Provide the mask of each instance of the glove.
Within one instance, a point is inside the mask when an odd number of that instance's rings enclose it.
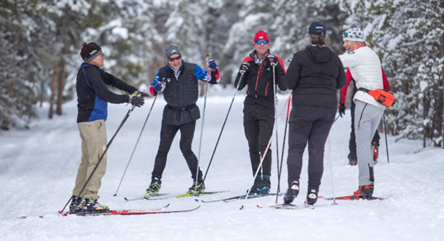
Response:
[[[145,97],[149,97],[150,95],[146,93],[137,91],[136,91],[130,96],[139,96],[144,98]]]
[[[166,87],[166,86],[167,85],[162,82],[158,82],[158,83],[154,85],[154,90],[157,92],[163,92]]]
[[[217,66],[216,62],[212,59],[209,61],[207,62],[209,63],[207,63],[211,70],[213,70],[217,68]]]
[[[135,96],[129,96],[129,104],[130,102],[133,106],[140,107],[144,105],[144,101],[143,97]]]
[[[241,66],[240,68],[240,72],[243,73],[247,72],[249,68],[249,63],[248,62],[244,62]]]
[[[346,108],[344,104],[342,102],[339,106],[339,114],[342,118],[343,116],[344,114],[345,116],[345,110]]]
[[[267,56],[269,60],[271,65],[273,66],[274,65],[275,67],[276,63],[276,60],[275,62],[276,58],[275,55],[270,54],[268,55]]]

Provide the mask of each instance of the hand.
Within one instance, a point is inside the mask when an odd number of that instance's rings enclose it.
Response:
[[[209,63],[207,63],[211,70],[213,70],[217,68],[217,66],[216,62],[212,59],[209,61],[207,62]]]
[[[248,62],[244,62],[244,64],[243,62],[240,68],[240,72],[243,73],[247,72],[249,68],[249,64]]]
[[[156,92],[154,86],[150,86],[149,90],[149,94],[152,96],[156,96],[157,94],[157,90]]]
[[[154,85],[154,90],[158,92],[163,92],[165,90],[166,86],[167,85],[162,82],[158,82],[158,83]]]
[[[345,116],[345,110],[346,108],[344,104],[342,102],[339,106],[339,110],[338,111],[340,116],[343,117],[344,114]]]
[[[150,95],[146,93],[137,91],[135,91],[131,96],[147,97],[151,96]]]
[[[144,105],[144,101],[143,97],[135,96],[130,96],[130,102],[133,106],[140,107]]]
[[[276,64],[277,64],[275,60],[276,60],[276,59],[275,55],[269,54],[268,56],[267,54],[268,60],[269,58],[270,63],[272,66],[276,66]]]

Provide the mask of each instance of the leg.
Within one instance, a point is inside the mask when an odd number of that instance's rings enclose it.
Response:
[[[352,99],[350,111],[351,113],[351,128],[349,144],[349,154],[348,156],[350,165],[356,165],[357,161],[356,147],[355,132],[354,120],[355,104],[353,100]]]
[[[370,145],[368,145],[371,141],[376,130],[383,113],[383,110],[379,108],[365,103],[360,101],[356,101],[355,123],[356,135],[357,153],[359,161],[358,163],[359,171],[359,186],[372,185],[374,184],[373,167],[374,164],[373,159],[373,154]]]
[[[162,124],[160,136],[160,142],[158,151],[155,160],[154,168],[152,174],[152,179],[153,181],[156,177],[160,180],[162,178],[162,174],[164,170],[166,165],[167,157],[169,151],[171,147],[172,142],[179,128],[180,127],[166,124]]]
[[[243,122],[245,135],[247,139],[249,147],[250,158],[252,169],[253,175],[254,175],[259,166],[260,161],[259,142],[259,127],[255,115],[254,106],[250,105],[245,105],[244,110],[244,120]],[[259,170],[258,177],[261,173]]]
[[[97,120],[95,121],[78,123],[78,127],[82,141],[82,161],[79,167],[76,179],[76,184],[72,194],[78,197],[81,190],[90,176],[91,178],[80,196],[82,198],[95,200],[99,199],[98,191],[101,185],[101,181],[106,171],[107,159],[105,155],[98,166],[97,166],[99,159],[102,155],[107,139],[106,132],[106,128],[104,120]],[[94,173],[91,177],[92,171],[96,168]]]
[[[271,142],[265,157],[263,155],[271,139],[270,139],[273,133],[274,123],[275,119],[274,114],[274,110],[271,108],[259,107],[257,118],[258,119],[259,133],[258,139],[259,149],[261,154],[261,158],[265,158],[264,159],[262,165],[262,175],[269,176],[271,175],[272,155]]]
[[[196,155],[193,153],[192,148],[192,143],[194,135],[195,129],[196,121],[194,121],[182,125],[179,127],[181,134],[180,144],[180,148],[189,168],[193,180],[198,180],[202,180],[202,174],[201,170],[199,170],[197,179],[196,178],[196,173],[198,168],[198,161]]]

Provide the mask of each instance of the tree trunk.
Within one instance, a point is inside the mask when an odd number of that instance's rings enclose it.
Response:
[[[58,72],[59,65],[58,67],[58,61],[56,61],[55,65],[54,63],[53,75],[51,83],[51,95],[49,101],[50,104],[49,109],[48,118],[51,119],[53,118],[54,112],[54,106],[57,83],[58,75],[59,70]]]
[[[60,69],[58,76],[57,74],[58,80],[57,99],[56,114],[58,115],[62,115],[63,94],[63,93],[65,82],[65,76],[66,62],[64,58],[63,58],[59,61],[59,65]]]

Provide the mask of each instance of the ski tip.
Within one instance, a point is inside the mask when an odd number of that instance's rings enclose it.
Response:
[[[125,202],[126,201],[130,201],[129,200],[127,197],[124,197]]]

